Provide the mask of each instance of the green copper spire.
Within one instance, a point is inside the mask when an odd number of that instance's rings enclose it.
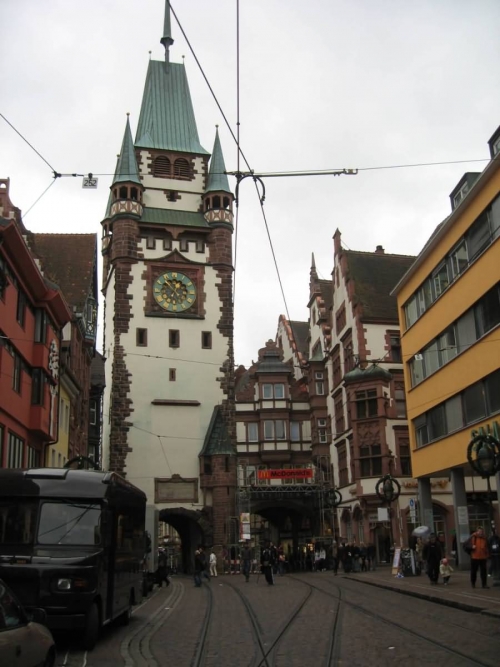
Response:
[[[225,173],[226,170],[218,132],[218,127],[217,129],[210,165],[207,188],[206,187],[206,192],[221,191],[231,193],[227,176]]]
[[[133,182],[142,185],[139,175],[139,172],[134,149],[128,114],[127,115],[127,121],[120,154],[118,158],[115,174],[113,181],[113,185],[119,182]]]
[[[137,148],[156,149],[207,155],[209,153],[200,144],[186,73],[184,65],[176,63],[170,63],[167,73],[163,62],[150,60],[148,69],[135,143]]]
[[[165,50],[165,68],[167,72],[169,63],[169,49],[174,41],[171,35],[170,7],[170,0],[165,0],[165,8],[164,25],[163,36],[160,41],[164,46]]]

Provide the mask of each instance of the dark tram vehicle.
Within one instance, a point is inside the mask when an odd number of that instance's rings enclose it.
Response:
[[[140,600],[142,592],[146,495],[115,473],[84,470],[41,468],[24,470],[8,469],[0,470],[0,577],[11,587],[27,610],[40,607],[46,611],[48,627],[53,630],[79,630],[84,648],[93,649],[102,626],[118,618],[125,624],[129,622],[132,606]]]

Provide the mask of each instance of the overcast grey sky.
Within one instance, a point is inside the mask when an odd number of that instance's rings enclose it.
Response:
[[[499,125],[500,0],[307,0],[240,0],[241,116],[241,146],[254,171],[357,168],[488,158],[487,141]],[[1,111],[59,173],[113,173],[128,111],[135,134],[149,55],[161,60],[164,0],[0,0]],[[306,320],[311,252],[322,278],[329,278],[333,261],[332,235],[338,226],[346,247],[372,252],[379,243],[390,253],[417,254],[436,225],[450,212],[449,194],[465,171],[481,171],[487,162],[363,171],[356,176],[268,179],[265,207],[291,319]],[[235,329],[236,363],[249,364],[267,339],[275,336],[278,318],[285,310],[253,183],[241,184],[236,278]],[[172,0],[172,5],[233,128],[236,121],[236,0]],[[26,227],[36,232],[99,232],[112,175],[99,177],[98,190],[82,191],[81,178],[60,178],[25,218]],[[0,177],[10,177],[12,202],[25,212],[52,180],[51,169],[0,119]],[[172,61],[185,60],[202,145],[210,152],[218,123],[228,171],[236,168],[236,148],[175,21],[172,16]]]

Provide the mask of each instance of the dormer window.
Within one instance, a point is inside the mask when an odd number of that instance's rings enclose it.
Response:
[[[458,192],[454,195],[453,200],[453,208],[456,208],[461,202],[465,197],[469,191],[469,185],[466,181]]]

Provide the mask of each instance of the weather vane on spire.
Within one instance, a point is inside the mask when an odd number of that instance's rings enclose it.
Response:
[[[165,71],[168,72],[169,66],[169,47],[173,44],[174,40],[172,39],[171,32],[170,9],[170,4],[169,0],[165,0],[165,10],[164,25],[163,36],[160,41],[164,45],[165,51]]]

